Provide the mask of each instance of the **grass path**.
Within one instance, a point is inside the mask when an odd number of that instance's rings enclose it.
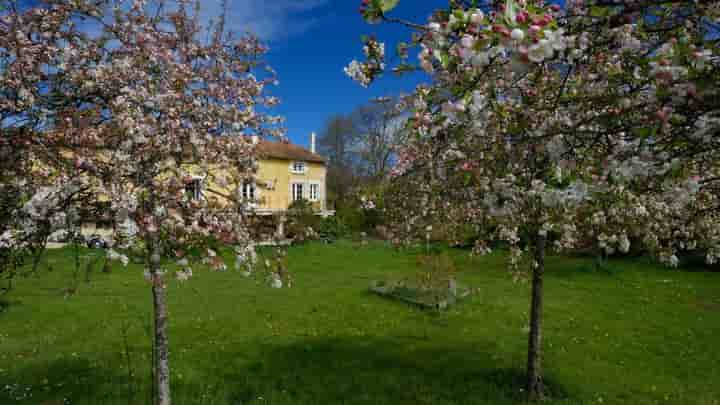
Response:
[[[169,283],[171,363],[175,404],[518,404],[525,358],[528,286],[512,282],[500,254],[471,260],[464,252],[453,252],[462,282],[479,290],[471,299],[438,316],[366,292],[371,280],[398,277],[417,271],[414,254],[393,251],[378,242],[362,248],[346,241],[332,245],[308,244],[290,249],[290,268],[295,279],[293,289],[274,290],[231,271],[222,273],[199,271],[189,283]],[[611,272],[594,271],[590,260],[553,257],[549,259],[546,285],[545,376],[554,394],[550,404],[720,404],[720,273],[667,270],[640,260],[610,261]],[[149,402],[150,292],[139,267],[113,268],[112,274],[92,273],[88,284],[81,275],[76,295],[65,299],[63,292],[73,281],[67,252],[55,251],[46,260],[56,270],[17,280],[15,290],[0,300],[0,404],[143,404]]]

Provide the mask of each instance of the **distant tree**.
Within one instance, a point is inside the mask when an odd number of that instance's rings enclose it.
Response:
[[[319,152],[328,159],[327,187],[333,194],[332,198],[336,205],[341,204],[345,201],[351,190],[358,182],[358,174],[355,168],[357,160],[357,155],[353,148],[357,138],[357,133],[352,121],[349,117],[338,114],[329,118],[319,136]]]
[[[381,97],[359,107],[348,115],[336,114],[328,119],[319,137],[319,152],[328,158],[328,171],[327,184],[336,206],[348,203],[351,191],[365,184],[375,184],[386,176],[393,166],[393,159],[398,146],[405,139],[408,132],[405,126],[406,119],[403,115],[403,104],[397,98]]]
[[[406,132],[404,126],[405,119],[402,115],[403,111],[395,98],[382,97],[373,100],[366,105],[360,107],[351,115],[352,121],[358,135],[355,147],[360,158],[360,168],[365,176],[376,180],[385,176],[391,167],[393,154]]]

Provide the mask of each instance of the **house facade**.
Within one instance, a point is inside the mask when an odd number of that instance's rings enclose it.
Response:
[[[285,211],[295,201],[303,199],[309,202],[315,212],[322,216],[332,215],[332,211],[328,211],[326,195],[326,177],[327,171],[325,159],[314,151],[315,138],[313,133],[311,140],[311,149],[309,150],[288,142],[262,140],[258,140],[259,164],[255,182],[244,187],[243,196],[255,201],[254,212],[259,215],[265,215]]]
[[[253,180],[245,183],[240,191],[241,196],[246,202],[249,213],[258,216],[272,216],[278,220],[271,219],[276,227],[275,236],[284,239],[284,213],[296,200],[307,200],[317,216],[334,216],[334,211],[328,210],[326,195],[326,177],[327,171],[325,159],[315,152],[315,135],[312,133],[310,150],[285,141],[273,141],[256,138],[252,141],[257,143],[258,162],[257,171]],[[223,200],[223,195],[233,194],[232,190],[222,188],[217,185],[197,177],[186,186],[187,197],[195,200],[208,199]],[[97,235],[107,240],[111,239],[114,226],[111,220],[102,222],[94,215],[88,217],[81,225],[81,233],[87,237]],[[187,168],[192,172],[192,164]]]
[[[269,141],[255,138],[258,166],[254,179],[243,184],[239,195],[246,202],[248,210],[257,215],[269,215],[286,211],[295,201],[304,200],[308,202],[316,214],[325,216],[334,214],[327,209],[326,188],[326,163],[323,157],[314,152],[314,133],[311,138],[311,149],[309,150],[286,141]],[[197,200],[211,198],[224,199],[218,196],[232,194],[233,190],[221,187],[211,181],[207,182],[200,176],[189,183],[186,190],[189,198]],[[188,169],[192,171],[191,164]]]

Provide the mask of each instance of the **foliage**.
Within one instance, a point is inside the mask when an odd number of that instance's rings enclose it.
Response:
[[[179,266],[174,276],[183,281],[192,276],[195,257],[185,255],[187,251],[200,250],[203,261],[220,270],[228,267],[213,247],[217,241],[236,245],[238,262],[252,244],[245,226],[241,186],[253,177],[256,167],[256,146],[250,136],[281,136],[280,118],[264,113],[279,100],[266,94],[267,87],[277,83],[274,72],[262,61],[267,48],[249,33],[236,38],[225,30],[224,14],[214,26],[201,25],[201,1],[85,0],[20,3],[13,0],[0,0],[0,121],[4,126],[0,140],[0,161],[14,160],[20,162],[7,176],[3,169],[0,185],[19,188],[24,195],[23,216],[12,227],[12,249],[23,249],[29,242],[43,248],[48,234],[60,226],[78,227],[79,210],[109,203],[109,211],[125,244],[132,245],[136,239],[145,242],[145,277],[151,280],[154,297],[157,405],[171,404],[164,285],[166,281],[159,262],[162,256],[175,258]],[[197,178],[227,193],[210,188],[204,199],[189,198],[185,188]],[[128,264],[127,256],[113,249],[107,256]]]
[[[297,241],[303,241],[309,239],[313,239],[317,237],[317,232],[321,219],[316,213],[314,208],[312,202],[304,199],[294,201],[288,208],[287,213],[287,221],[286,232],[287,236],[293,238]]]
[[[299,199],[295,200],[289,205],[288,210],[291,213],[295,213],[300,215],[311,214],[314,212],[313,206],[312,202],[306,199]]]
[[[320,134],[319,145],[321,153],[328,158],[328,188],[334,206],[339,209],[346,205],[352,205],[353,192],[359,188],[373,187],[382,182],[392,167],[397,149],[404,141],[407,132],[404,127],[406,115],[403,109],[398,108],[397,100],[389,97],[381,97],[372,100],[368,103],[357,108],[347,115],[336,114],[329,118]]]
[[[208,235],[241,245],[247,242],[240,208],[243,204],[235,194],[254,171],[254,144],[247,135],[280,135],[276,125],[281,119],[254,110],[257,105],[272,107],[278,100],[263,93],[276,82],[273,71],[261,61],[266,48],[250,34],[235,38],[226,32],[222,19],[212,27],[201,27],[198,8],[194,13],[190,1],[174,5],[139,1],[97,2],[42,2],[25,11],[9,5],[2,16],[10,28],[2,30],[4,53],[0,79],[5,87],[1,95],[3,122],[12,122],[11,128],[3,129],[2,148],[4,154],[25,154],[23,161],[34,162],[2,180],[30,193],[43,193],[33,207],[26,207],[41,221],[58,211],[71,197],[83,193],[83,208],[110,199],[109,211],[120,228],[136,228],[124,238],[140,238],[149,243],[161,236],[172,245],[195,244]],[[206,183],[231,191],[231,195],[208,194],[204,200],[190,200],[183,191],[193,177],[202,177]],[[90,32],[79,35],[75,19],[85,19]],[[197,35],[202,29],[209,29],[209,37]],[[175,256],[178,251],[165,251],[159,253]],[[31,179],[45,179],[36,186]]]
[[[357,140],[354,149],[358,156],[358,160],[354,168],[360,176],[366,180],[363,182],[371,186],[384,178],[390,171],[397,149],[404,143],[407,132],[404,127],[406,118],[403,104],[398,103],[396,99],[388,97],[380,97],[373,100],[369,103],[358,108],[350,116],[357,133]]]
[[[566,9],[538,2],[489,2],[490,13],[463,3],[451,3],[447,10],[434,14],[429,24],[419,25],[385,16],[380,4],[367,3],[367,12],[383,20],[401,23],[421,34],[413,37],[412,45],[420,48],[419,67],[433,77],[432,86],[422,86],[404,102],[416,111],[410,125],[415,134],[402,152],[396,174],[413,178],[418,209],[406,211],[403,223],[423,224],[418,214],[443,218],[443,222],[471,221],[481,226],[496,222],[493,232],[479,241],[478,252],[486,251],[489,237],[529,246],[540,227],[557,248],[572,249],[579,239],[590,238],[607,253],[629,249],[629,240],[637,240],[666,264],[677,264],[676,252],[687,248],[705,250],[708,262],[713,262],[718,236],[707,228],[716,220],[716,157],[711,152],[717,138],[709,135],[716,124],[716,87],[706,87],[717,80],[718,66],[715,54],[717,42],[709,39],[719,31],[714,19],[718,10],[706,4],[667,3],[658,8],[641,2],[623,7],[605,2],[568,2]],[[384,45],[373,38],[365,38],[366,65],[347,74],[367,85],[384,67]],[[681,190],[694,198],[672,199]],[[530,201],[540,198],[539,206]]]
[[[350,232],[355,233],[364,232],[370,234],[374,233],[376,226],[381,224],[381,213],[375,209],[368,210],[361,207],[359,200],[353,200],[353,201],[336,211],[336,215],[341,222],[345,224]]]
[[[348,236],[350,231],[349,227],[345,223],[341,217],[337,215],[322,218],[318,226],[318,234],[322,237],[330,239],[336,239]]]
[[[359,179],[359,173],[355,170],[357,159],[354,147],[357,141],[357,131],[350,117],[335,115],[328,119],[319,135],[318,144],[318,151],[328,159],[327,166],[326,187],[328,191],[328,202],[337,209],[341,208],[350,195],[352,188],[357,186]]]
[[[509,266],[519,278],[527,268],[532,275],[533,285],[530,324],[527,391],[530,397],[543,397],[540,358],[543,273],[546,246],[561,250],[575,249],[581,240],[590,238],[604,254],[629,251],[632,239],[638,241],[663,263],[677,267],[679,251],[703,249],[708,263],[714,263],[719,250],[720,164],[718,149],[720,64],[718,60],[719,9],[711,2],[650,2],[567,1],[564,7],[539,1],[491,1],[483,11],[476,2],[448,2],[448,7],[432,14],[425,25],[387,16],[379,1],[365,2],[361,15],[370,22],[395,22],[414,31],[409,45],[418,49],[418,66],[410,64],[407,49],[398,49],[398,62],[392,71],[418,70],[427,73],[431,83],[418,86],[413,95],[400,102],[414,111],[407,128],[413,132],[399,154],[394,176],[405,178],[406,190],[397,189],[394,211],[397,233],[412,239],[426,235],[432,223],[474,224],[482,231],[476,244],[477,253],[489,253],[493,241],[502,240],[511,247]],[[365,87],[386,70],[385,44],[372,37],[363,38],[364,62],[352,61],[345,72]]]

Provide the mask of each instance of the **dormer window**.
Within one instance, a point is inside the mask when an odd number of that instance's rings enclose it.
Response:
[[[296,161],[292,163],[291,168],[292,173],[299,174],[304,174],[306,170],[306,166],[305,162],[300,161]]]

